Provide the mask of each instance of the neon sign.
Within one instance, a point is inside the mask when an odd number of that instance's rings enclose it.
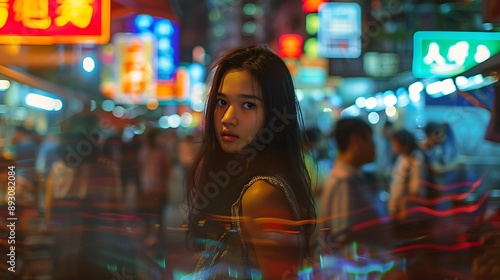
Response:
[[[91,43],[103,44],[108,42],[110,30],[110,0],[0,0],[0,44],[26,44],[35,45],[58,44],[68,44]]]
[[[176,76],[179,65],[180,47],[179,48],[180,32],[178,23],[164,18],[154,17],[144,14],[135,16],[132,21],[129,22],[134,24],[130,27],[130,31],[135,34],[152,34],[155,39],[155,51],[157,55],[156,59],[157,77],[157,81],[156,98],[159,100],[167,100],[174,99],[176,90]]]
[[[145,104],[148,100],[156,98],[157,75],[156,59],[157,61],[157,53],[155,47],[155,37],[151,34],[118,33],[114,35],[113,42],[115,46],[116,53],[115,66],[116,81],[118,81],[114,94],[113,99],[119,103],[136,104]]]
[[[486,60],[500,51],[500,33],[496,32],[465,32],[421,31],[414,34],[414,39],[413,74],[417,77],[421,78],[428,77],[449,77],[457,75],[470,69],[480,63]]]
[[[318,35],[318,51],[320,56],[326,58],[358,58],[361,54],[361,8],[359,4],[355,3],[347,3],[327,2],[320,5],[318,13],[319,18]]]

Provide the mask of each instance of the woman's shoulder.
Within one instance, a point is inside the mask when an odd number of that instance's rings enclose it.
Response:
[[[253,180],[249,183],[246,191],[244,192],[243,196],[244,200],[245,198],[276,199],[283,197],[283,191],[278,188],[276,184],[274,184],[268,180],[262,178]]]
[[[262,176],[255,176],[247,183],[243,189],[242,196],[252,196],[256,195],[261,196],[265,195],[273,198],[277,198],[286,197],[290,193],[292,193],[290,186],[284,178],[278,175],[267,175]]]
[[[294,212],[295,201],[290,200],[288,188],[286,182],[281,177],[269,176],[258,176],[253,178],[247,185],[246,189],[242,195],[242,208],[245,216],[249,215],[250,216],[279,216],[280,218],[291,219],[295,216]]]

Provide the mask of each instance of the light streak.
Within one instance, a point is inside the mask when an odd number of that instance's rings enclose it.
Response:
[[[384,255],[392,255],[395,253],[399,253],[408,251],[413,250],[422,249],[426,249],[444,251],[457,251],[466,249],[483,245],[483,241],[477,241],[475,242],[463,242],[458,244],[448,245],[432,244],[428,243],[424,244],[417,244],[400,247],[392,250],[381,252],[377,252],[377,254]]]
[[[442,191],[450,190],[464,186],[475,185],[480,185],[486,176],[489,172],[489,169],[484,172],[482,176],[477,180],[473,182],[459,182],[449,185],[442,186],[437,184],[432,183],[424,180],[420,180],[422,184],[435,189]]]
[[[414,196],[410,196],[405,200],[415,202],[422,204],[427,205],[434,205],[447,201],[459,201],[464,200],[468,196],[474,192],[482,183],[485,176],[487,172],[483,175],[483,176],[473,183],[471,187],[468,191],[461,194],[444,196],[432,199],[425,199]],[[467,182],[462,182],[460,183],[454,184],[453,188],[457,188],[456,187],[455,185],[461,186],[469,183]]]
[[[433,209],[423,206],[418,206],[410,208],[406,211],[407,215],[414,213],[422,212],[436,217],[443,217],[452,216],[461,213],[471,213],[477,210],[486,200],[490,192],[486,192],[482,197],[476,204],[472,205],[456,207],[457,208],[442,211]],[[400,218],[401,214],[395,214],[389,216],[371,220],[363,223],[358,224],[352,227],[351,230],[356,231],[385,222],[388,222],[394,219]]]

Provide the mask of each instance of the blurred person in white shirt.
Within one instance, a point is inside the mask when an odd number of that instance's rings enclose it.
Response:
[[[433,194],[436,190],[431,187],[426,186],[423,184],[434,182],[427,157],[423,151],[419,147],[413,134],[405,129],[401,129],[393,134],[391,143],[393,152],[398,156],[394,167],[389,191],[390,195],[388,203],[388,209],[391,214],[395,214],[399,220],[405,220],[408,206],[408,200],[410,197],[431,198],[436,198],[438,195]]]

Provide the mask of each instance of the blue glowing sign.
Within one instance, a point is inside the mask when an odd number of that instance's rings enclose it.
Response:
[[[348,3],[326,2],[319,7],[318,48],[318,52],[321,57],[332,58],[356,58],[360,56],[361,52],[361,8],[359,4],[355,3]]]
[[[133,26],[131,26],[131,33],[146,33],[153,34],[156,39],[157,55],[157,66],[158,82],[173,80],[175,72],[179,65],[180,50],[179,43],[179,25],[171,20],[141,14],[133,18]]]

